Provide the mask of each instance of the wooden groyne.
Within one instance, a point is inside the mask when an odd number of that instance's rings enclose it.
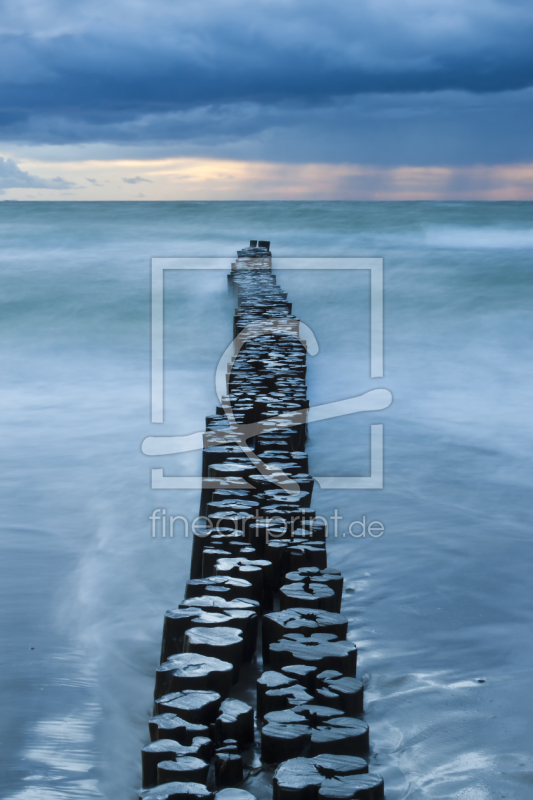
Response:
[[[311,507],[313,483],[305,450],[308,401],[306,389],[306,347],[286,295],[277,284],[271,265],[270,243],[253,241],[238,256],[227,279],[236,299],[233,357],[223,378],[224,391],[215,414],[207,418],[203,455],[203,486],[200,508],[206,526],[193,539],[190,575],[181,604],[165,613],[160,665],[156,671],[154,714],[148,725],[151,741],[142,749],[142,800],[213,800],[251,800],[272,797],[277,800],[383,800],[383,778],[368,772],[369,729],[363,717],[363,684],[356,678],[357,646],[348,638],[348,620],[342,614],[343,576],[327,564],[327,526]]]

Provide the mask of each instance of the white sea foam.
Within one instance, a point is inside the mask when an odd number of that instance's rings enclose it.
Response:
[[[493,250],[531,250],[533,246],[533,223],[530,227],[519,227],[481,226],[476,227],[467,225],[463,226],[454,225],[430,226],[424,230],[422,241],[424,245],[430,248],[444,248],[466,250],[486,249]]]

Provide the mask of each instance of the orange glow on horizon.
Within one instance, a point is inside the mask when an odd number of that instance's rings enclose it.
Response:
[[[435,200],[533,200],[533,164],[474,165],[465,167],[404,165],[389,167],[351,163],[307,163],[301,164],[192,157],[147,160],[133,159],[66,161],[17,160],[21,170],[48,180],[59,176],[77,185],[69,190],[14,188],[5,190],[3,199],[78,200],[160,200]]]

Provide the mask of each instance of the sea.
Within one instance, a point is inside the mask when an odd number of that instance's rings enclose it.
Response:
[[[198,513],[199,492],[194,489],[151,489],[152,468],[167,476],[199,475],[200,451],[149,457],[140,450],[145,437],[183,435],[200,431],[217,404],[214,371],[232,336],[233,301],[224,270],[168,269],[164,279],[164,423],[151,422],[151,259],[161,257],[218,258],[229,265],[249,239],[270,239],[273,258],[309,258],[309,269],[276,272],[296,314],[314,333],[320,350],[307,361],[310,404],[324,404],[385,388],[393,395],[391,406],[309,424],[310,471],[317,476],[348,478],[371,475],[370,425],[384,426],[384,488],[314,488],[313,507],[330,521],[329,562],[345,575],[344,611],[358,649],[358,675],[366,685],[366,716],[371,736],[370,770],[384,776],[387,800],[522,800],[533,795],[532,472],[533,204],[525,202],[167,202],[163,203],[1,202],[0,206],[1,332],[1,453],[0,676],[2,685],[0,797],[10,800],[134,800],[140,785],[140,749],[146,743],[164,611],[180,604],[188,573],[192,538],[178,519],[172,539],[148,519],[156,508],[191,521]],[[384,376],[370,377],[370,271],[331,269],[330,257],[384,258]]]

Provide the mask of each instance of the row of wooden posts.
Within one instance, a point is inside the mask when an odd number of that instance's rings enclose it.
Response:
[[[311,507],[313,484],[306,452],[306,349],[290,304],[272,272],[270,243],[253,241],[239,253],[227,281],[236,298],[234,354],[225,379],[225,392],[214,415],[207,417],[203,455],[203,486],[200,511],[206,526],[193,540],[190,575],[181,604],[165,613],[160,665],[156,671],[153,715],[148,725],[151,742],[142,749],[142,800],[226,800],[284,800],[380,800],[385,796],[382,777],[368,772],[369,728],[363,717],[363,683],[356,678],[357,647],[348,637],[348,619],[342,615],[343,576],[327,564],[327,526]],[[272,776],[271,789],[256,780],[260,772]]]

